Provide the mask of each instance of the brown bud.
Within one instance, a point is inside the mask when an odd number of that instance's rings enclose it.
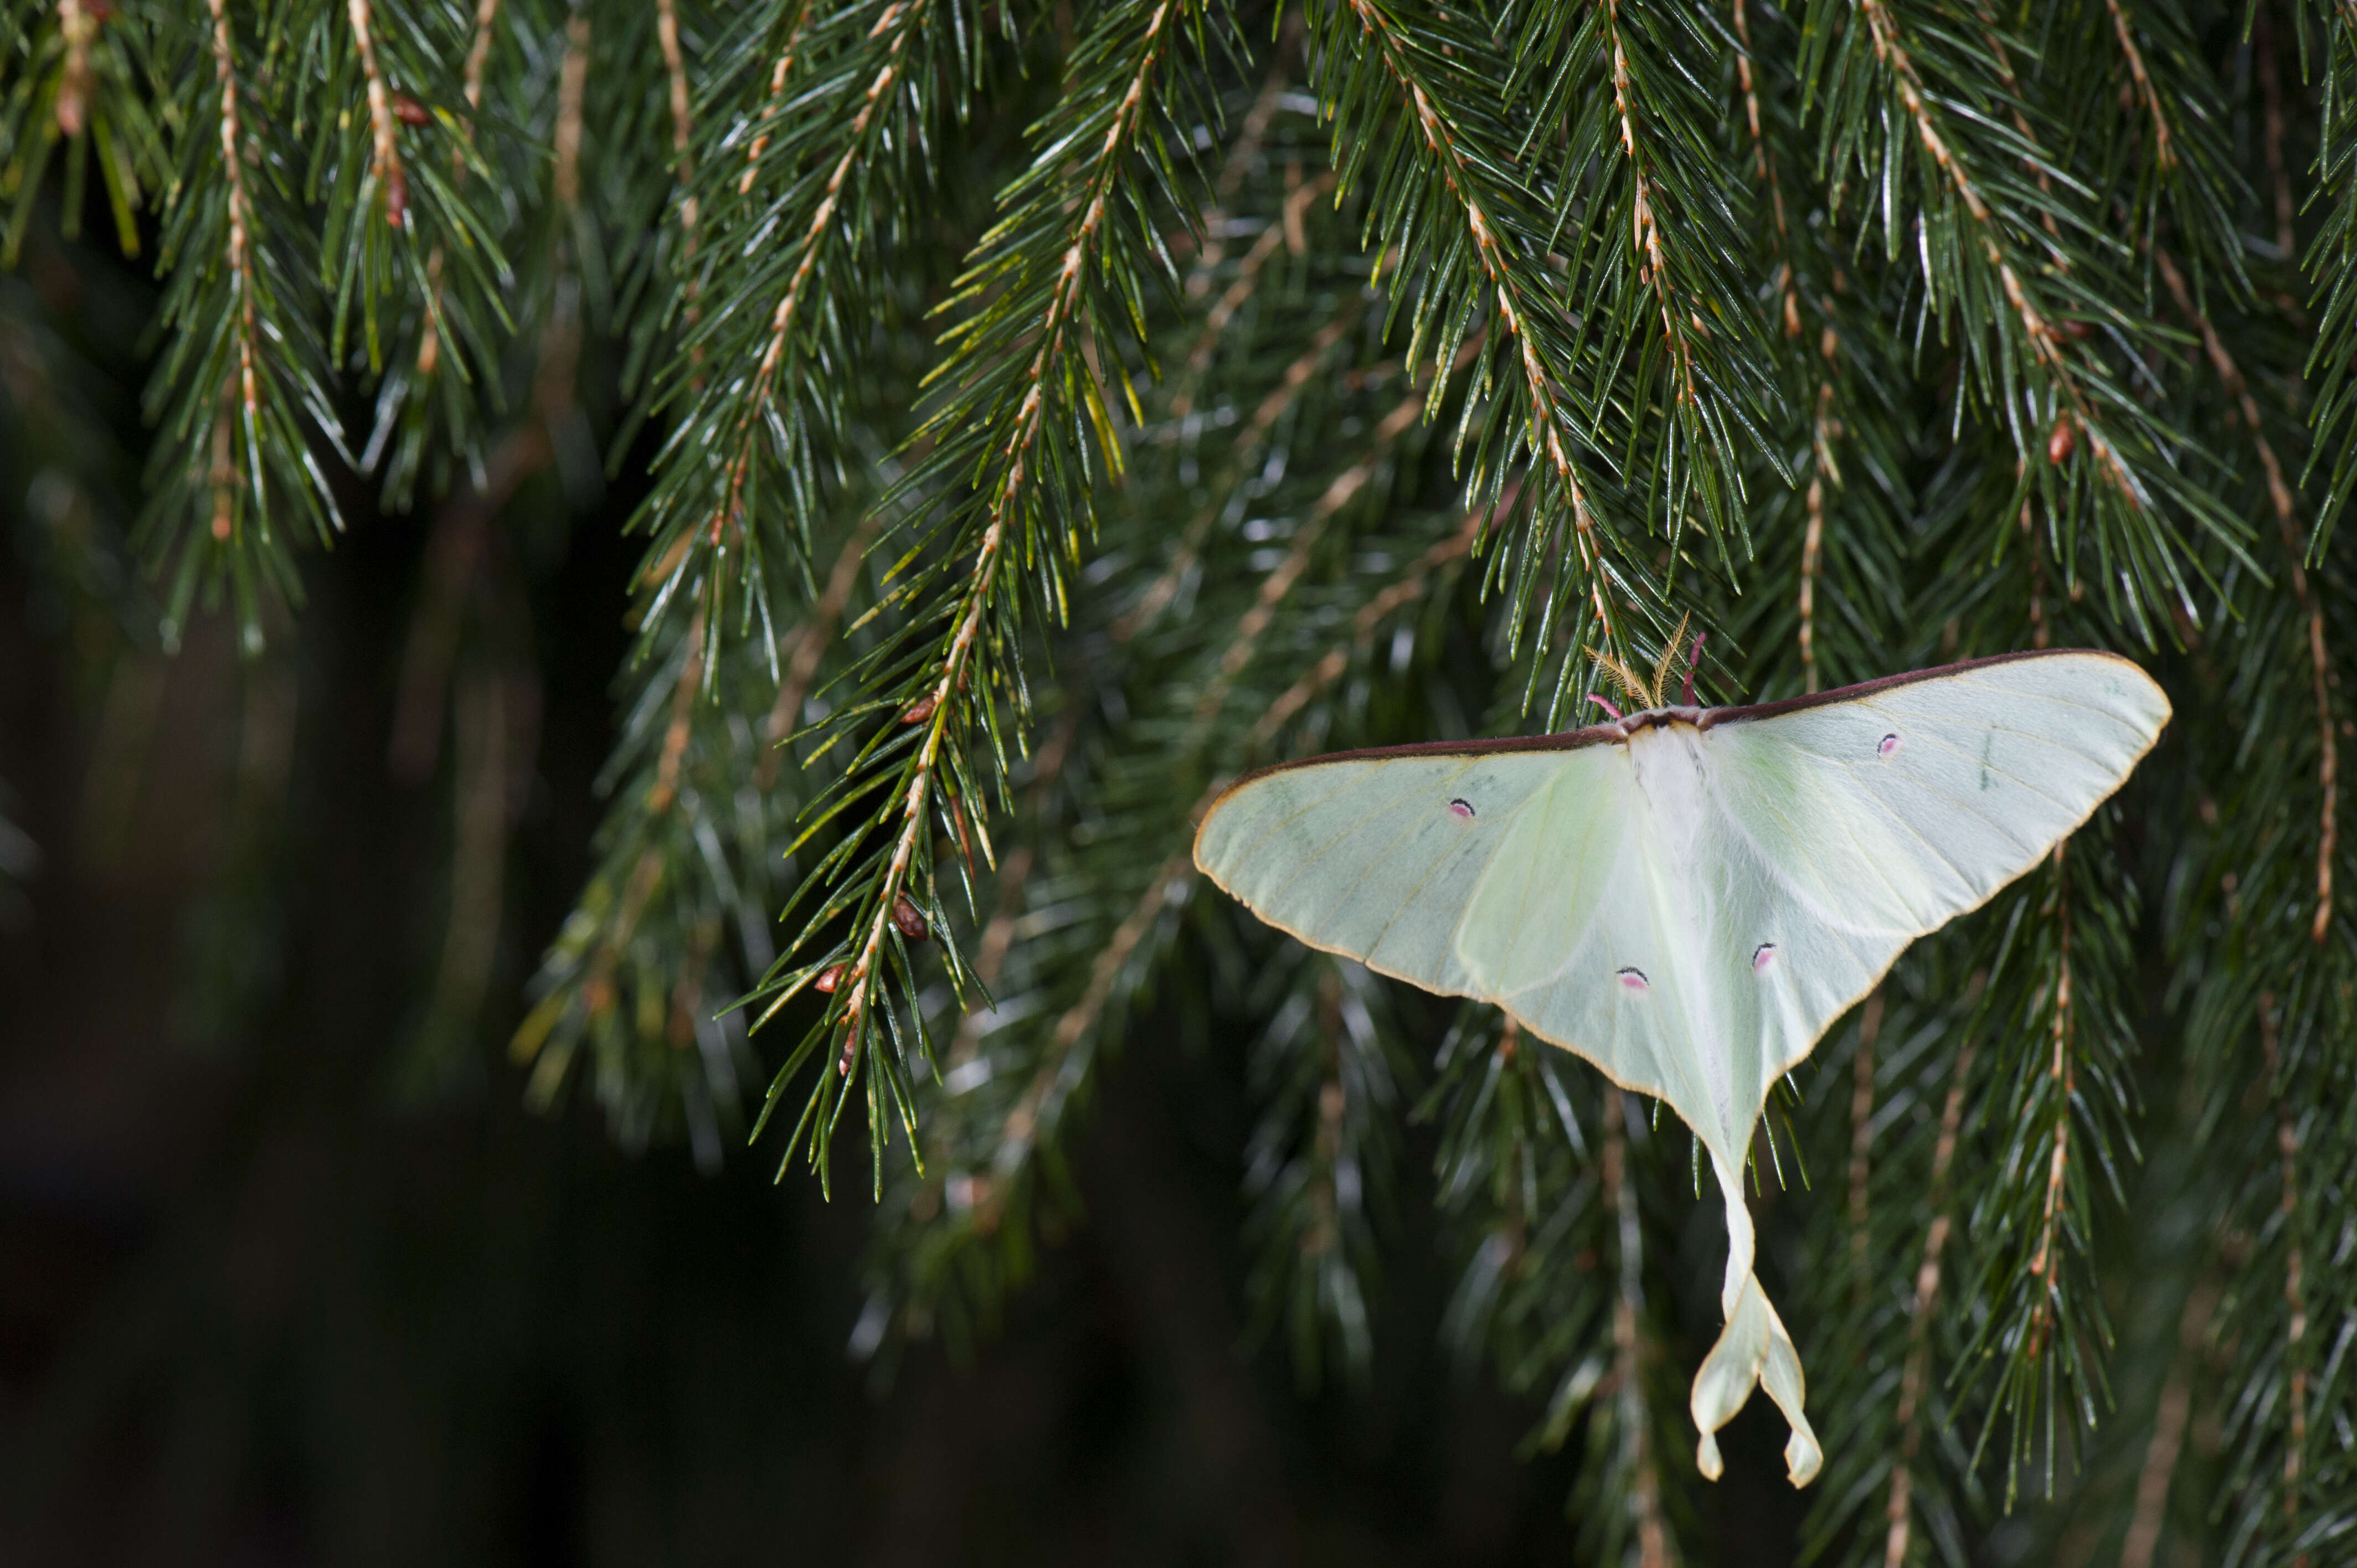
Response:
[[[892,909],[892,919],[903,937],[911,941],[923,941],[929,938],[929,927],[923,913],[904,895],[896,895]]]
[[[2067,461],[2074,450],[2076,438],[2075,423],[2071,415],[2066,413],[2058,419],[2051,431],[2047,445],[2047,454],[2050,463],[2058,466]]]
[[[814,989],[822,993],[832,993],[837,989],[842,977],[843,968],[842,964],[834,964],[823,971],[814,983]]]
[[[397,166],[388,175],[385,188],[385,208],[387,221],[393,228],[399,230],[404,226],[407,209],[407,191],[405,175]]]
[[[420,102],[405,94],[394,94],[392,99],[392,109],[394,115],[403,124],[414,128],[422,128],[433,123],[431,113]]]
[[[937,708],[937,698],[929,695],[912,705],[902,714],[900,722],[906,725],[920,724],[931,718]]]
[[[2095,329],[2093,324],[2084,321],[2064,320],[2057,324],[2057,331],[2062,336],[2076,341],[2083,341],[2092,337]]]

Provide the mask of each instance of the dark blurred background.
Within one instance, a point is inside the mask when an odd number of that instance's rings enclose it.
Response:
[[[1178,1048],[1146,1019],[1108,1081],[1078,1169],[1087,1219],[1051,1248],[1002,1332],[963,1367],[927,1349],[880,1379],[848,1355],[867,1200],[850,1181],[830,1205],[800,1172],[772,1185],[773,1149],[736,1150],[707,1177],[677,1148],[626,1156],[582,1102],[533,1117],[502,1051],[533,966],[586,872],[624,628],[629,493],[597,495],[522,547],[542,683],[536,761],[515,819],[498,952],[468,1047],[422,1081],[412,1069],[448,897],[450,791],[389,769],[387,742],[430,518],[376,516],[355,487],[343,542],[307,563],[310,604],[253,660],[215,617],[167,658],[118,612],[137,589],[77,579],[115,569],[131,500],[91,475],[136,468],[144,283],[117,263],[42,236],[5,287],[9,366],[0,452],[0,769],[5,816],[39,852],[0,886],[0,1560],[11,1563],[1500,1563],[1564,1559],[1570,1550],[1568,1455],[1515,1456],[1536,1412],[1457,1372],[1433,1347],[1446,1280],[1410,1193],[1395,1237],[1397,1294],[1367,1389],[1299,1392],[1282,1347],[1246,1344],[1241,1244],[1242,1041]],[[1731,1523],[1784,1561],[1791,1514],[1767,1426],[1721,1496]],[[57,450],[58,399],[121,444],[113,455]],[[111,381],[44,381],[42,334],[111,373]]]

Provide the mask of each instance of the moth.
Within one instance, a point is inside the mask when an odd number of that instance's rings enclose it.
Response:
[[[2072,649],[2000,656],[1899,675],[1806,697],[1750,706],[1695,707],[1665,704],[1662,672],[1650,689],[1620,671],[1645,707],[1587,728],[1534,737],[1415,745],[1340,753],[1274,767],[1240,778],[1208,808],[1193,845],[1197,866],[1261,918],[1305,942],[1433,992],[1497,1004],[1532,1034],[1581,1056],[1618,1086],[1668,1102],[1706,1149],[1725,1203],[1729,1242],[1721,1298],[1726,1325],[1695,1376],[1690,1402],[1704,1476],[1723,1470],[1715,1434],[1761,1385],[1792,1426],[1784,1457],[1795,1487],[1815,1477],[1823,1454],[1804,1412],[1804,1379],[1797,1350],[1754,1274],[1755,1237],[1741,1189],[1745,1155],[1770,1087],[1880,981],[1910,942],[1984,903],[2047,854],[2124,782],[2171,716],[2164,692],[2127,659]]]

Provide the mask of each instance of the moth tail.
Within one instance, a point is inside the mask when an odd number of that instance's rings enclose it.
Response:
[[[1785,1451],[1790,1478],[1796,1487],[1808,1485],[1822,1466],[1823,1452],[1804,1412],[1805,1380],[1797,1350],[1753,1273],[1755,1236],[1742,1196],[1739,1177],[1715,1153],[1713,1158],[1727,1205],[1730,1246],[1722,1301],[1727,1324],[1696,1373],[1689,1407],[1698,1428],[1697,1466],[1706,1478],[1717,1480],[1724,1469],[1715,1434],[1741,1409],[1755,1386],[1763,1387],[1792,1428]]]

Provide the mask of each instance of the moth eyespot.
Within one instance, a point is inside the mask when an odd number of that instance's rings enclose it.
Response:
[[[1642,972],[1633,967],[1625,967],[1616,972],[1616,976],[1624,987],[1633,992],[1642,992],[1648,989],[1650,983]]]
[[[1764,972],[1772,961],[1777,950],[1774,943],[1762,943],[1756,950],[1752,959],[1752,965],[1756,973]]]
[[[1462,820],[1471,820],[1477,815],[1474,807],[1463,799],[1452,799],[1449,802],[1449,810],[1454,815]]]
[[[1895,734],[1888,734],[1882,737],[1877,747],[1877,755],[1880,757],[1887,757],[1898,752],[1901,744],[1900,736]]]

